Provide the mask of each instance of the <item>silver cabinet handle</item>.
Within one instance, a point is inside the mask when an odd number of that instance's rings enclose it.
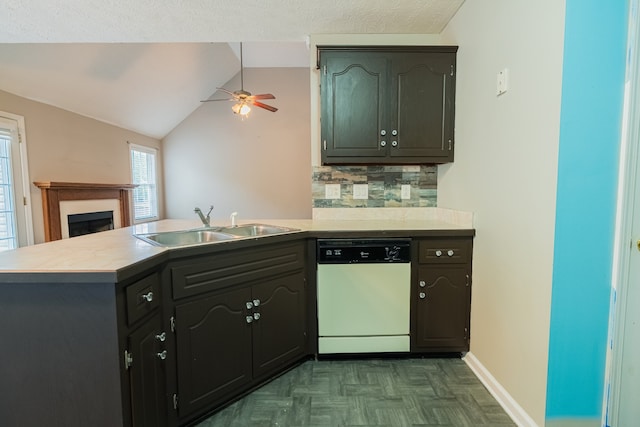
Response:
[[[261,316],[260,313],[254,313],[253,316],[254,320],[256,320],[256,321],[260,319]]]
[[[450,249],[450,250],[447,251],[447,255],[450,257],[452,257],[454,255],[454,251]]]
[[[381,148],[382,147],[385,147],[386,145],[386,141],[382,140],[380,143]]]
[[[382,129],[380,132],[381,137],[382,136],[385,136],[386,134],[386,130]]]
[[[261,302],[260,299],[254,299],[253,301],[253,305],[256,307],[258,307],[259,306]]]
[[[393,147],[397,147],[398,145],[398,143],[395,139],[394,142],[393,140],[391,144],[392,146]]]
[[[392,134],[393,136],[397,136],[398,135],[398,131],[394,129],[393,131],[392,129]]]
[[[253,316],[247,315],[246,318],[246,323],[250,324],[251,323],[252,323],[254,319]]]
[[[419,298],[421,299],[425,299],[426,297],[426,293],[424,292],[420,292],[419,294]]]
[[[419,286],[423,288],[424,287],[426,286],[426,282],[422,280],[419,281]]]
[[[436,250],[435,253],[436,256],[439,257],[442,255],[442,251],[440,250]]]
[[[153,300],[153,292],[151,291],[146,294],[141,295],[141,299],[146,301],[147,302],[152,302]]]
[[[254,305],[253,302],[249,301],[247,302],[246,303],[246,307],[248,310],[252,309]]]
[[[164,332],[160,333],[162,334],[158,334],[154,337],[158,340],[162,342],[164,342],[166,339],[166,333]]]
[[[157,357],[162,360],[165,360],[167,357],[167,350],[163,350],[162,352],[157,353]]]

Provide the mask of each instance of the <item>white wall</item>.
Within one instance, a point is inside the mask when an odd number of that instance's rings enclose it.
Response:
[[[161,147],[159,140],[111,125],[45,104],[0,91],[0,110],[25,117],[30,181],[80,182],[118,184],[131,183],[129,152],[128,142],[155,148]],[[35,244],[44,242],[44,229],[41,192],[35,185],[31,184],[30,189]]]
[[[558,153],[564,21],[564,2],[545,0],[534,2],[506,0],[493,0],[489,8],[485,2],[466,1],[442,34],[444,44],[459,44],[456,107],[456,158],[453,164],[439,167],[438,206],[475,212],[476,235],[474,253],[471,330],[471,352],[538,425],[544,425],[551,293],[557,164]],[[500,97],[496,96],[496,73],[508,67],[510,75],[510,89]]]
[[[165,178],[166,216],[172,218],[196,218],[193,210],[195,206],[206,208],[214,204],[213,219],[227,220],[231,212],[237,211],[240,219],[295,218],[311,218],[311,201],[309,68],[251,68],[244,71],[244,88],[254,94],[271,92],[277,99],[263,101],[280,109],[274,113],[254,107],[248,119],[243,120],[231,111],[232,102],[211,102],[203,104],[171,132],[163,141]],[[240,88],[239,75],[224,86],[232,91]]]

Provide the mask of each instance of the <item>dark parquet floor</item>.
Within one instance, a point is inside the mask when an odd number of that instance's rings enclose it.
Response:
[[[516,426],[509,417],[462,360],[454,358],[436,359],[417,359],[325,360],[306,362],[203,421],[196,427],[350,427],[395,426],[410,427],[431,426],[480,427]]]

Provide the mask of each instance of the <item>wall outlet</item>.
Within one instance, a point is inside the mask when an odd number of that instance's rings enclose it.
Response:
[[[341,195],[341,191],[340,184],[326,184],[325,187],[325,199],[340,199]]]
[[[401,199],[410,199],[411,197],[411,185],[405,184],[403,185],[401,185]]]
[[[353,199],[368,199],[368,184],[353,184]]]

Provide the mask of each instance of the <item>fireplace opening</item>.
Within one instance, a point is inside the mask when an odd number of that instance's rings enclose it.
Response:
[[[99,212],[94,212],[68,215],[69,237],[73,237],[77,236],[105,231],[114,229],[113,215],[113,211],[103,211]]]

